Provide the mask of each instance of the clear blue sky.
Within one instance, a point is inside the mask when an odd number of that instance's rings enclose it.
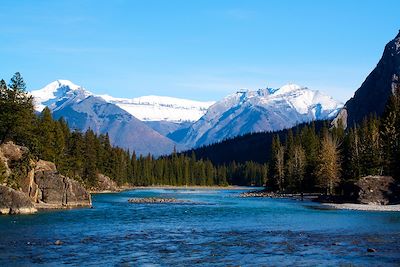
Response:
[[[399,0],[374,1],[368,0],[294,0],[290,1],[244,0],[240,1],[206,0],[148,0],[144,1],[126,0],[101,1],[97,0],[36,0],[1,0],[0,5],[0,77],[8,80],[16,70],[22,73],[30,89],[37,89],[56,79],[68,79],[97,93],[106,93],[121,97],[133,97],[152,94],[180,97],[202,100],[217,100],[239,88],[255,89],[265,87],[278,87],[286,83],[291,82],[321,90],[343,101],[350,97],[377,63],[387,42],[394,38],[400,28]]]

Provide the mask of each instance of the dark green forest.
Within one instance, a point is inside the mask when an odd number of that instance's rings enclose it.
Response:
[[[151,155],[136,155],[134,151],[127,151],[121,148],[112,146],[107,134],[97,135],[90,129],[83,133],[78,131],[71,131],[64,119],[54,120],[49,109],[45,108],[40,114],[35,114],[32,96],[27,95],[25,83],[20,73],[16,73],[12,78],[8,86],[4,80],[0,80],[0,142],[13,141],[18,144],[28,147],[33,157],[54,162],[60,173],[80,181],[90,188],[97,184],[97,173],[106,174],[120,185],[126,184],[143,186],[152,185],[220,185],[224,186],[229,184],[252,185],[264,185],[268,169],[266,165],[249,162],[237,164],[215,166],[207,159],[196,159],[194,154],[186,155],[174,153],[169,156],[155,158]]]

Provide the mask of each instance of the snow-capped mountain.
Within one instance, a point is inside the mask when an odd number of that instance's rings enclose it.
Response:
[[[299,123],[315,120],[326,119],[336,116],[342,105],[331,97],[320,92],[293,84],[289,84],[277,89],[266,88],[255,91],[243,90],[228,96],[211,106],[203,117],[192,125],[188,130],[182,142],[189,147],[196,147],[220,141],[224,139],[252,132],[269,131],[273,131],[291,127]]]
[[[56,119],[63,117],[68,123],[71,128],[84,131],[90,128],[97,133],[108,133],[112,144],[134,151],[138,154],[148,154],[159,155],[171,153],[176,145],[172,140],[162,135],[126,111],[114,104],[107,102],[102,98],[94,95],[82,87],[76,85],[69,81],[63,80],[57,80],[42,89],[30,92],[34,99],[36,111],[42,111],[45,106],[49,107]]]
[[[101,95],[102,98],[109,102],[117,105],[142,121],[166,121],[178,123],[187,122],[192,122],[196,121],[202,117],[210,106],[216,102],[211,101],[209,102],[203,102],[184,99],[170,97],[150,95],[131,99],[121,98],[117,98],[107,95]]]
[[[89,96],[94,95],[88,91],[84,88],[75,84],[70,81],[66,80],[57,80],[38,90],[31,91],[31,94],[34,98],[35,109],[40,112],[47,106],[53,111],[61,108],[65,105],[72,101],[78,102],[83,100]]]
[[[162,96],[144,96],[132,99],[124,98],[117,98],[107,95],[97,95],[110,103],[115,104],[140,120],[145,121],[167,121],[177,123],[188,122],[192,122],[196,121],[205,114],[208,108],[216,102],[213,101],[205,102]],[[67,80],[58,80],[51,83],[39,90],[32,91],[31,93],[34,97],[36,110],[40,112],[47,106],[51,109],[55,108],[57,103],[61,101],[73,98],[76,100],[82,100],[89,96],[94,94],[84,88],[73,83]]]

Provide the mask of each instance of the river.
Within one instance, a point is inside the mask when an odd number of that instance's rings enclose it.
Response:
[[[0,216],[0,266],[68,265],[77,266],[275,266],[336,266],[340,265],[373,266],[398,266],[400,259],[400,212],[373,212],[324,209],[320,204],[286,199],[240,198],[239,194],[246,190],[172,189],[141,189],[112,194],[93,194],[93,208],[42,212],[32,215]],[[194,203],[152,204],[138,204],[128,203],[128,199],[133,197],[170,197],[190,201]],[[61,245],[55,245],[56,240],[61,240]],[[368,252],[371,248],[377,251]]]

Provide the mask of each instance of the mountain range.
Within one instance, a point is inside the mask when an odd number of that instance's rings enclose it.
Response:
[[[242,90],[228,96],[211,106],[203,117],[190,126],[183,140],[184,144],[189,147],[197,147],[221,141],[225,139],[252,132],[274,131],[292,127],[300,123],[316,120],[322,120],[334,117],[343,105],[336,101],[331,97],[320,92],[293,84],[289,84],[277,89],[260,89],[256,91]]]
[[[95,95],[86,89],[67,80],[57,80],[40,89],[31,92],[35,102],[35,108],[39,112],[45,107],[49,108],[56,119],[62,117],[66,120],[71,128],[84,131],[90,128],[97,133],[108,133],[112,144],[134,151],[138,154],[147,154],[160,155],[172,153],[173,149],[182,150],[218,142],[230,138],[252,132],[273,131],[289,128],[299,123],[335,117],[342,106],[338,101],[318,91],[292,84],[286,85],[276,89],[241,90],[216,102],[211,101],[203,102],[169,97],[155,96],[145,96],[131,99],[123,98],[117,98],[107,95]]]

